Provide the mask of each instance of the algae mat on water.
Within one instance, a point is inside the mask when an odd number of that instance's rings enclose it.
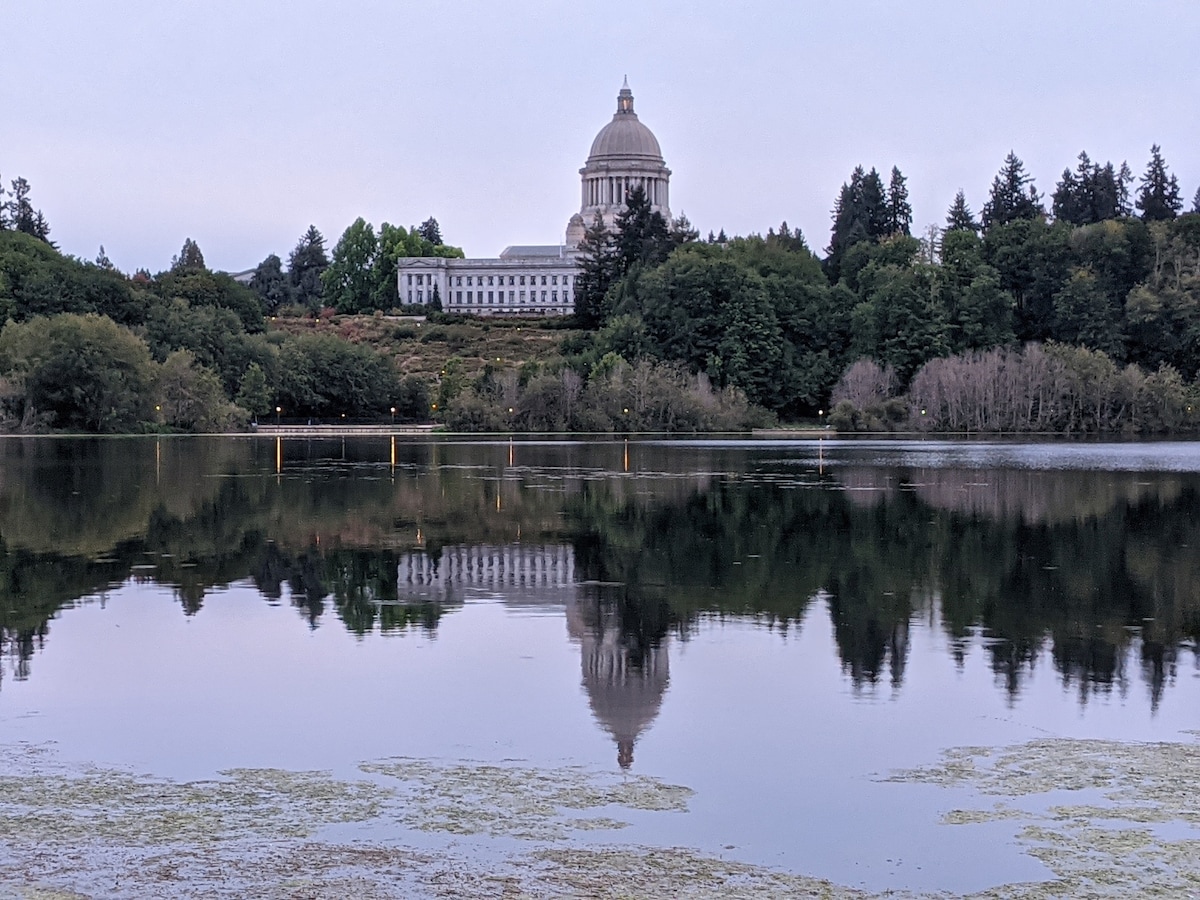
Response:
[[[869,893],[683,848],[655,848],[615,842],[632,815],[685,815],[692,791],[654,779],[572,767],[398,759],[363,763],[361,778],[337,778],[326,772],[233,769],[210,781],[179,782],[112,769],[64,763],[49,747],[20,744],[0,748],[0,898],[199,897],[723,897],[870,897]],[[885,781],[942,785],[980,799],[978,807],[947,812],[945,828],[1010,819],[1018,841],[1055,874],[1050,881],[992,888],[977,897],[1190,896],[1200,895],[1200,814],[1189,800],[1200,771],[1200,747],[1195,742],[1136,744],[1096,741],[1047,740],[1003,748],[959,748],[933,766],[891,774]],[[362,826],[358,839],[330,837],[337,826]],[[1087,793],[1087,802],[1060,804],[1063,791]],[[417,834],[437,838],[443,846],[413,846]]]

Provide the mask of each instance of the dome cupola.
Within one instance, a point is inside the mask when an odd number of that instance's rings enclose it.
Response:
[[[641,158],[661,164],[663,160],[659,143],[649,128],[640,122],[634,108],[634,98],[626,80],[618,95],[617,110],[611,122],[604,126],[593,141],[588,160]]]

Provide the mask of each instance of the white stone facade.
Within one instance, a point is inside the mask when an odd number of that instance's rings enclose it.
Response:
[[[581,170],[581,209],[569,221],[564,245],[508,247],[497,259],[404,258],[398,261],[399,300],[406,304],[429,304],[436,296],[445,312],[487,316],[559,316],[573,313],[579,243],[597,215],[611,229],[630,191],[641,187],[653,208],[669,222],[669,172],[664,163],[656,137],[634,114],[632,94],[626,83],[619,93],[616,114],[594,139],[586,164]]]
[[[437,296],[444,311],[461,314],[485,315],[562,316],[574,311],[574,283],[577,272],[576,254],[560,246],[557,255],[520,256],[503,254],[499,259],[410,258],[399,261],[400,299],[406,303],[428,303]]]

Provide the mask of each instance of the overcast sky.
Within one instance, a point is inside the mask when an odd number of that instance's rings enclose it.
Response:
[[[311,222],[333,243],[357,216],[409,226],[435,215],[446,239],[474,256],[493,256],[510,243],[558,243],[579,201],[579,172],[596,132],[611,118],[623,76],[628,75],[640,119],[654,131],[672,171],[671,206],[703,232],[760,233],[786,219],[820,252],[828,244],[831,205],[856,163],[887,172],[894,163],[908,176],[916,229],[941,220],[960,186],[977,213],[1005,153],[1013,148],[1046,193],[1082,149],[1098,161],[1127,161],[1139,176],[1157,142],[1190,203],[1200,181],[1200,4],[1194,0],[1093,0],[736,2],[636,3],[469,2],[185,0],[1,0],[5,35],[0,90],[0,177],[26,176],[62,250],[91,260],[102,243],[119,269],[161,271],[189,235],[199,243],[211,268],[250,269],[272,251],[285,258]]]

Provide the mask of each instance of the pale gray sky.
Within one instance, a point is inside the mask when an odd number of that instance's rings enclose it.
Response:
[[[900,167],[908,178],[917,229],[942,219],[959,186],[977,213],[1006,151],[1014,149],[1046,193],[1080,151],[1143,171],[1153,142],[1159,144],[1189,203],[1200,182],[1200,4],[1193,0],[1085,0],[765,2],[448,2],[192,0],[2,0],[4,63],[0,83],[0,177],[26,176],[62,250],[91,260],[102,243],[119,268],[162,270],[190,235],[213,268],[248,269],[273,251],[284,259],[311,221],[333,242],[357,216],[409,226],[435,215],[446,239],[476,256],[496,255],[508,243],[557,243],[579,202],[579,174],[594,135],[611,117],[623,75],[628,75],[639,115],[659,139],[672,176],[672,206],[702,231],[762,232],[786,218],[820,252],[829,241],[829,209],[853,166]]]

